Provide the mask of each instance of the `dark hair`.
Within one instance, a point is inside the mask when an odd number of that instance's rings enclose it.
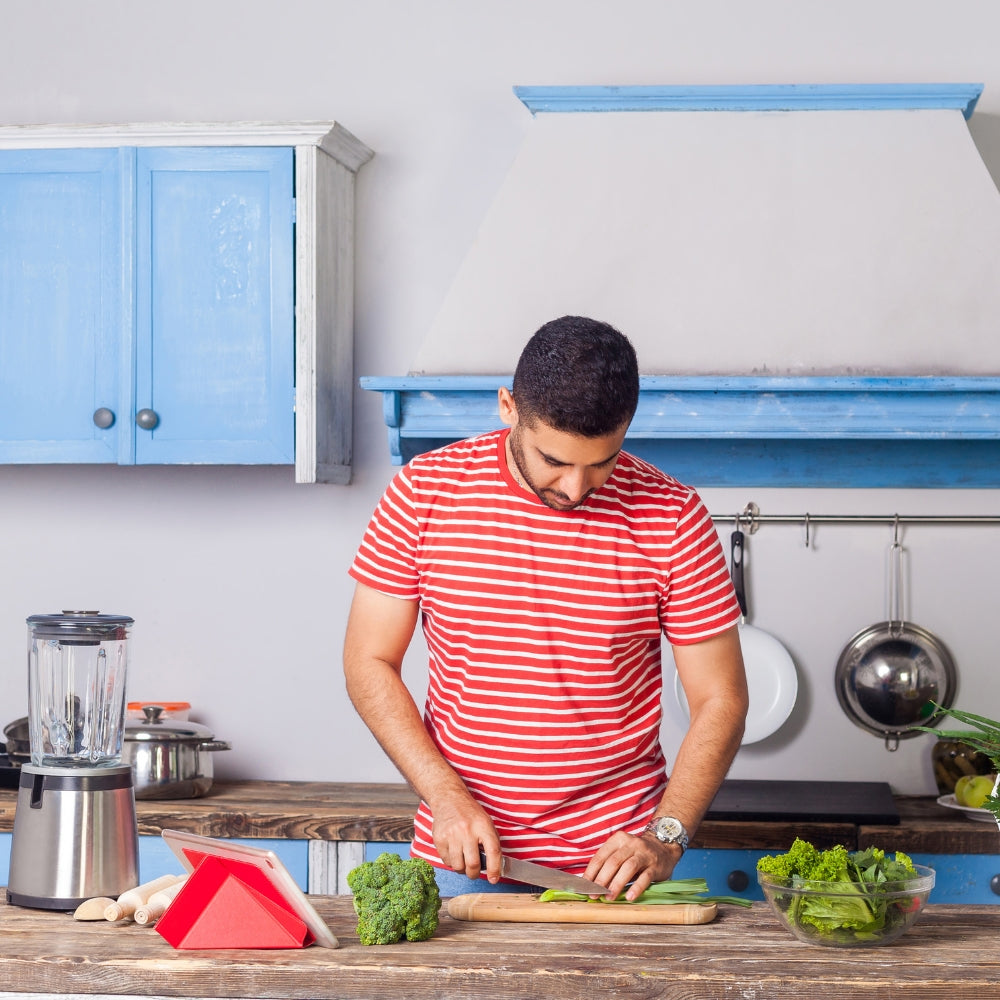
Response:
[[[613,433],[631,421],[637,405],[639,390],[638,364],[634,348],[623,334],[606,323],[580,316],[565,316],[544,324],[532,337],[523,350],[514,373],[512,392],[519,419],[529,426],[539,420],[555,429],[586,437],[598,437]]]

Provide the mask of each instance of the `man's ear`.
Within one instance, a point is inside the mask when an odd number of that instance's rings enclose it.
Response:
[[[499,415],[502,422],[512,428],[516,426],[518,421],[518,417],[516,408],[512,394],[507,387],[501,386],[498,391],[498,399]]]

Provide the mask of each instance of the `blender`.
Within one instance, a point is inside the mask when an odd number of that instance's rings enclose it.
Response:
[[[100,896],[115,897],[138,884],[138,840],[131,766],[122,763],[128,635],[134,619],[92,611],[64,611],[59,614],[32,615],[28,619],[28,710],[31,763],[22,764],[13,828],[7,902],[26,907],[61,910],[75,909],[84,900]]]

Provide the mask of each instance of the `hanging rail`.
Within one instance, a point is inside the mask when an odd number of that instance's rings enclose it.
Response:
[[[801,514],[761,514],[757,504],[750,501],[740,513],[727,515],[711,515],[713,522],[729,522],[746,526],[751,534],[755,534],[762,523],[802,524],[808,530],[810,526],[818,524],[882,524],[896,527],[915,524],[930,525],[1000,525],[1000,515],[902,515],[897,513],[886,515],[830,515],[805,513]]]

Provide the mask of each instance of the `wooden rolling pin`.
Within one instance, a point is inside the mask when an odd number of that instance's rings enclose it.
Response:
[[[137,908],[146,903],[153,894],[174,884],[184,876],[176,875],[165,875],[156,879],[124,892],[119,896],[117,900],[105,909],[105,919],[109,921],[116,921],[133,916]]]
[[[186,875],[173,884],[152,894],[146,902],[135,910],[133,917],[135,923],[142,925],[153,923],[165,912],[167,908],[186,883]]]
[[[668,904],[613,903],[575,901],[557,902],[539,902],[539,894],[475,893],[453,897],[447,903],[448,914],[456,919],[480,921],[573,923],[680,924],[704,924],[716,919],[717,904],[684,903]]]

